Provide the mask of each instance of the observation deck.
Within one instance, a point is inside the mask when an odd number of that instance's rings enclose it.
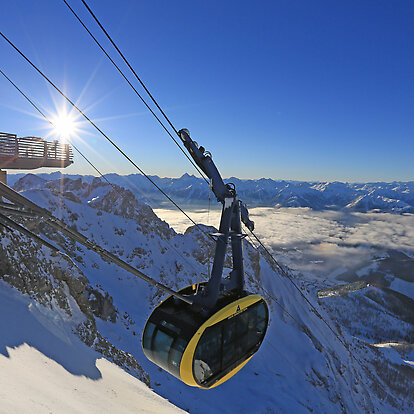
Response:
[[[4,133],[0,132],[0,169],[18,169],[29,170],[43,167],[60,168],[65,168],[73,163],[73,156],[71,147],[67,144],[63,144],[56,141],[49,142],[39,137],[27,137],[19,138],[14,134]]]

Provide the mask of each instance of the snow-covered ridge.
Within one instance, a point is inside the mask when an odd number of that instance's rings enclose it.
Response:
[[[269,179],[245,180],[232,177],[224,181],[234,183],[241,199],[250,206],[299,207],[308,207],[316,210],[329,209],[343,209],[362,212],[374,210],[381,212],[408,213],[414,213],[414,181],[406,182],[391,182],[359,183],[279,181]],[[208,199],[209,191],[208,185],[202,179],[185,173],[181,178],[161,178],[157,176],[151,176],[153,181],[179,202],[189,204],[205,204]],[[138,173],[124,176],[116,174],[108,174],[107,178],[113,183],[121,186],[132,191],[138,199],[152,200],[152,204],[165,202],[161,195],[147,179]],[[52,180],[60,177],[62,173],[53,173],[51,174],[40,174],[30,179],[38,185],[41,179]],[[23,174],[9,175],[9,181],[12,186]],[[92,182],[94,177],[86,175],[83,179]],[[79,178],[80,176],[66,176],[70,178]]]

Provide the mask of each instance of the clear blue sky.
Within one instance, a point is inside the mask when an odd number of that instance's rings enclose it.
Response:
[[[223,175],[227,177],[314,180],[368,181],[414,180],[414,1],[189,1],[131,1],[88,0],[91,6],[167,113],[177,128],[187,127],[197,141],[211,151]],[[4,0],[0,2],[1,30],[77,102],[147,173],[165,176],[179,176],[185,172],[196,172],[98,49],[61,0]],[[41,106],[53,112],[63,103],[45,82],[0,38],[0,67]],[[0,78],[0,130],[25,135],[43,135],[48,132],[48,123],[34,117],[33,110],[4,79]],[[136,171],[88,126],[82,125],[84,131],[79,146],[103,172],[131,173]],[[69,0],[72,7],[82,16],[99,39],[113,52],[79,0]],[[76,156],[76,163],[67,169],[67,173],[93,173],[89,166]]]

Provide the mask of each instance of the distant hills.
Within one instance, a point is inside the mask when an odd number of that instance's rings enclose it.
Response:
[[[250,206],[285,207],[306,207],[316,210],[331,209],[364,212],[371,211],[400,213],[414,213],[414,181],[406,182],[345,183],[339,182],[322,182],[290,181],[266,179],[248,180],[232,177],[224,181],[234,183],[241,200]],[[151,176],[152,180],[177,202],[188,205],[207,205],[209,194],[209,187],[204,180],[185,173],[181,178],[163,178],[156,176]],[[156,188],[143,176],[139,174],[123,175],[112,173],[105,176],[109,181],[132,191],[137,198],[143,201],[148,202],[154,207],[161,207],[166,201]],[[37,177],[47,180],[54,180],[63,175],[58,172],[49,174],[36,174]],[[9,185],[12,185],[25,174],[10,174],[8,177]],[[95,177],[91,176],[71,175],[64,176],[73,179],[80,178],[84,181],[92,181]]]

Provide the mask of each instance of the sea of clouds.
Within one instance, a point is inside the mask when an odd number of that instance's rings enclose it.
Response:
[[[387,213],[355,213],[336,211],[316,211],[306,208],[251,208],[250,217],[255,223],[255,231],[265,245],[271,248],[273,253],[285,264],[295,271],[323,279],[332,279],[348,269],[362,267],[369,264],[373,259],[378,258],[392,250],[400,250],[414,258],[414,214],[398,215]],[[154,210],[159,217],[166,221],[178,232],[183,233],[191,224],[185,216],[178,211],[167,209]],[[194,209],[189,210],[189,214],[196,222],[217,227],[219,223],[221,210]]]

